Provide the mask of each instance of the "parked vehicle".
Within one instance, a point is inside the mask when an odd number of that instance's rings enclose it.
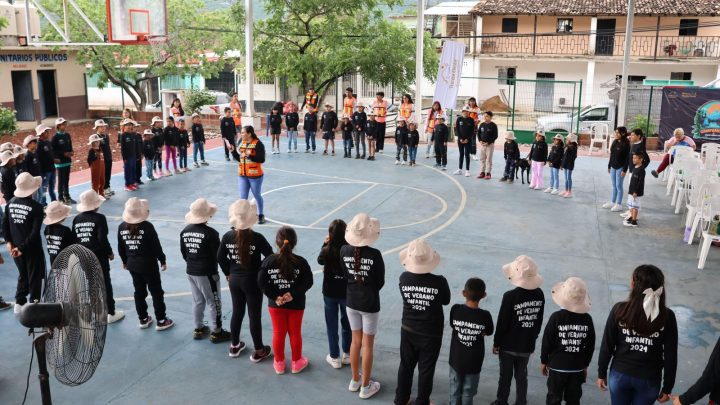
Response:
[[[547,132],[563,132],[565,133],[578,132],[582,134],[589,134],[593,125],[602,123],[607,124],[610,129],[615,128],[615,106],[611,103],[601,104],[593,105],[583,108],[581,112],[551,115],[538,118],[537,123],[537,128],[545,130]],[[578,127],[579,120],[579,131],[576,131]]]

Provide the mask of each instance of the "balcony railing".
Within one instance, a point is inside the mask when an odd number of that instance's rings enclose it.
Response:
[[[595,35],[535,35],[487,36],[477,40],[481,45],[480,54],[535,55],[582,56],[623,56],[625,34],[604,34],[600,33]],[[633,57],[641,58],[660,59],[720,58],[720,37],[700,36],[639,36],[633,36],[631,47]]]

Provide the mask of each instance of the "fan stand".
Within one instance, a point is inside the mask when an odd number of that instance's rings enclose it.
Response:
[[[47,369],[46,350],[46,340],[52,337],[52,333],[49,331],[45,331],[34,339],[34,347],[36,352],[39,371],[38,375],[40,386],[41,396],[43,405],[51,405],[52,403],[50,389],[48,367]]]

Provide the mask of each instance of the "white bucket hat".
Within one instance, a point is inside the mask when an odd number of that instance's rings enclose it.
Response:
[[[228,211],[229,221],[230,225],[237,230],[243,230],[248,229],[257,223],[258,219],[257,208],[255,204],[247,200],[241,199],[231,204]]]
[[[154,134],[151,129],[146,129],[143,131],[143,135],[154,135]]]
[[[14,145],[13,152],[14,152],[16,157],[18,157],[22,155],[24,156],[26,154],[27,150],[27,149],[19,145]]]
[[[45,131],[52,129],[52,128],[49,127],[41,124],[41,125],[36,126],[35,131],[37,136],[41,136]]]
[[[163,120],[162,118],[158,116],[154,116],[151,121],[151,125],[153,125],[157,122],[163,122]]]
[[[513,131],[507,131],[505,134],[505,139],[508,140],[515,140],[516,138],[516,137]]]
[[[552,299],[557,305],[573,313],[583,314],[588,313],[591,307],[591,303],[586,284],[581,278],[575,277],[571,277],[566,280],[555,285],[552,290]]]
[[[439,119],[446,120],[446,118],[444,114],[445,113],[440,113],[442,114],[437,114],[434,118],[435,120]]]
[[[513,285],[524,289],[533,290],[539,288],[543,281],[542,277],[538,274],[539,270],[535,261],[528,256],[522,255],[519,256],[512,262],[503,266],[502,269],[505,275]]]
[[[25,148],[31,143],[31,142],[36,141],[40,138],[39,137],[35,135],[29,135],[24,138],[22,146]]]
[[[126,201],[124,209],[122,216],[123,221],[129,224],[138,224],[144,222],[149,216],[149,201],[145,199],[140,199],[136,197],[132,197]]]
[[[79,202],[77,205],[77,212],[85,212],[92,211],[100,207],[104,201],[107,201],[104,197],[99,195],[96,191],[92,190],[88,190],[79,195]]]
[[[356,108],[363,107],[363,108],[365,107],[364,103],[363,103],[360,101],[359,100],[356,104]]]
[[[578,139],[576,134],[569,134],[566,139],[566,140],[568,143],[573,142],[577,142],[577,138]]]
[[[15,145],[11,142],[5,142],[0,145],[0,152],[9,151],[13,151]]]
[[[0,153],[0,166],[5,166],[10,160],[15,158],[17,156],[11,151],[7,150]]]
[[[193,202],[190,206],[190,211],[185,215],[185,219],[186,223],[191,224],[200,224],[208,222],[215,214],[218,208],[216,204],[212,204],[203,198],[199,198]]]
[[[16,178],[15,182],[16,188],[14,196],[22,198],[31,196],[34,193],[39,189],[42,183],[42,178],[39,176],[33,176],[27,172],[23,172]]]
[[[135,125],[135,123],[132,119],[126,118],[121,121],[120,124],[121,127],[127,125]]]
[[[564,140],[564,139],[563,135],[559,134],[557,134],[552,138],[555,139]]]
[[[49,225],[58,223],[62,221],[68,217],[72,210],[72,207],[64,204],[59,201],[52,201],[45,210],[45,217],[43,221],[44,225]]]
[[[57,126],[67,122],[64,118],[60,117],[55,120],[55,124],[56,128]]]
[[[93,129],[97,129],[99,127],[104,126],[108,126],[108,125],[104,120],[100,119],[99,119],[95,121]]]
[[[96,134],[94,134],[89,137],[88,145],[90,145],[94,142],[100,142],[104,139],[103,138]]]
[[[440,264],[440,256],[424,239],[420,238],[410,242],[407,248],[403,249],[399,254],[401,264],[405,267],[406,271],[416,274],[426,274],[431,272]]]
[[[358,213],[347,226],[346,229],[345,238],[349,245],[356,247],[368,246],[375,242],[379,238],[380,230],[380,223],[378,219],[369,217],[366,213]]]

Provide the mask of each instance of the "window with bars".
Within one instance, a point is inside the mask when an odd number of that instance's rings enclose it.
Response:
[[[557,20],[556,31],[558,33],[572,33],[573,31],[573,19],[563,18],[558,18]]]
[[[518,31],[518,18],[503,18],[502,21],[502,33],[517,33]]]
[[[516,67],[498,67],[498,84],[506,85],[510,85],[514,83],[514,79],[516,78]]]
[[[692,72],[671,72],[670,79],[671,80],[685,80],[687,81],[692,80]]]
[[[679,29],[679,36],[697,36],[698,33],[699,19],[681,19]]]

